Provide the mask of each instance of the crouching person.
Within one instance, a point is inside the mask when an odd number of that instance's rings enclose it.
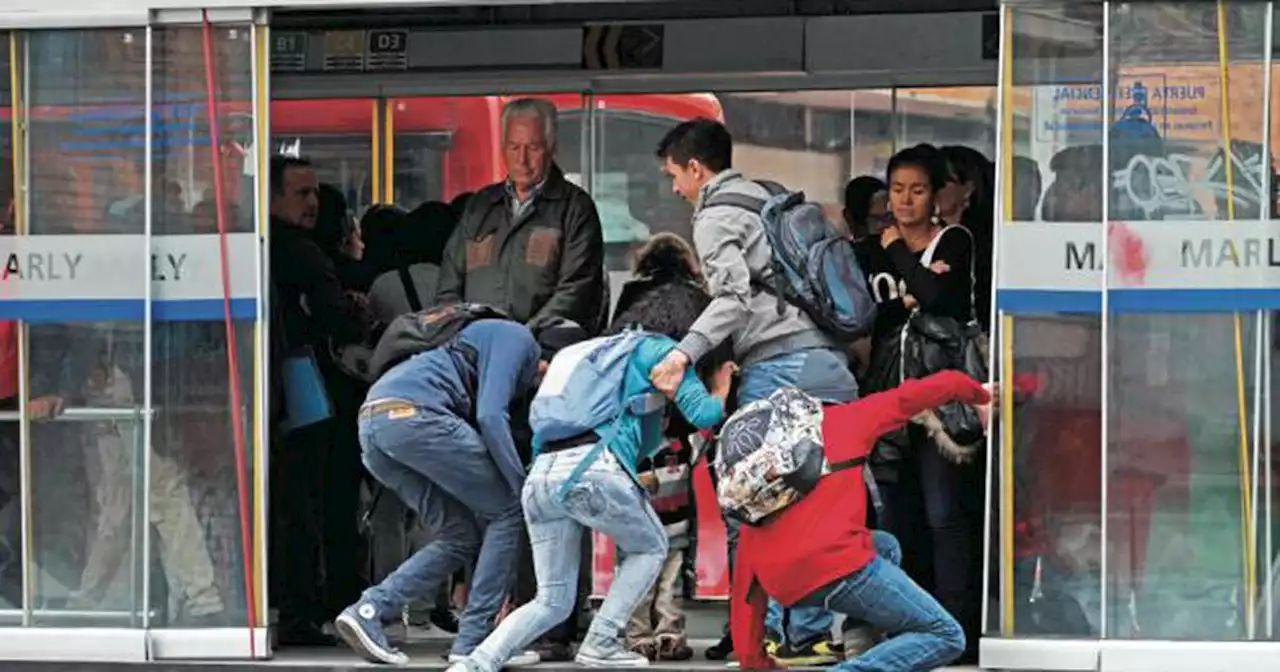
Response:
[[[535,562],[537,597],[508,616],[456,671],[497,672],[512,654],[570,615],[580,570],[579,555],[565,550],[577,548],[585,532],[596,529],[612,538],[625,558],[619,565],[611,589],[590,626],[575,660],[588,666],[629,667],[648,665],[647,657],[629,650],[618,636],[644,595],[650,590],[667,560],[667,534],[638,482],[637,464],[661,447],[662,423],[667,402],[649,382],[648,371],[677,345],[670,337],[640,330],[626,330],[563,349],[552,361],[530,411],[535,457],[523,490],[523,505]],[[709,374],[710,394],[695,372],[690,370],[671,399],[693,426],[706,429],[720,422],[734,367],[724,359]]]
[[[716,469],[720,476],[717,496],[726,513],[742,521],[733,582],[731,626],[743,669],[771,668],[775,664],[764,649],[766,605],[770,596],[786,607],[807,606],[843,613],[882,632],[889,638],[837,667],[848,672],[921,672],[944,666],[964,653],[965,636],[958,622],[898,567],[900,552],[893,536],[866,528],[866,499],[861,470],[876,438],[907,423],[916,414],[954,400],[976,406],[985,423],[990,395],[985,387],[960,372],[950,371],[915,380],[859,401],[825,408],[792,388],[783,388],[767,399],[741,408],[723,429]]]
[[[514,583],[522,512],[519,498],[525,474],[510,433],[508,408],[515,400],[527,397],[539,372],[540,348],[531,332],[519,323],[501,319],[479,319],[467,323],[441,343],[392,366],[373,384],[359,415],[359,436],[364,464],[374,478],[402,500],[434,534],[431,540],[336,618],[337,631],[351,647],[369,661],[405,665],[409,658],[388,643],[382,624],[398,619],[407,604],[433,594],[462,565],[477,558],[469,595],[449,657],[453,661],[464,659],[490,632],[494,618]],[[433,319],[429,310],[418,324],[424,329],[443,328],[453,314],[446,307]],[[515,657],[510,664],[535,664],[539,659],[532,653]],[[380,350],[391,334],[378,343]]]

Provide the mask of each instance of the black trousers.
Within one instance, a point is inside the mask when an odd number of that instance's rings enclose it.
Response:
[[[268,536],[271,602],[280,612],[279,630],[286,632],[302,627],[317,627],[333,614],[326,613],[321,571],[324,539],[322,522],[326,455],[328,451],[331,429],[330,420],[277,437],[272,451],[269,469],[270,526]]]

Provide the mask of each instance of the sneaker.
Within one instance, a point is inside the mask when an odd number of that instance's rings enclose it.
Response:
[[[459,627],[459,623],[458,619],[450,609],[437,607],[430,612],[428,616],[429,623],[446,633],[451,634],[457,634]]]
[[[693,655],[693,650],[682,637],[670,636],[660,637],[658,641],[657,654],[658,659],[665,661],[685,661],[691,659]]]
[[[502,667],[506,668],[527,667],[535,665],[541,662],[541,658],[537,652],[533,651],[524,651],[512,655]],[[466,663],[469,659],[467,655],[456,653],[449,653],[446,659],[453,666]]]
[[[715,661],[724,661],[728,659],[733,652],[734,649],[731,635],[725,634],[720,641],[706,650],[705,656],[708,660]]]
[[[875,634],[871,627],[864,625],[859,625],[851,628],[843,633],[843,648],[845,660],[850,660],[860,655],[876,645],[877,641]]]
[[[817,666],[834,664],[844,659],[843,644],[832,642],[825,638],[821,638],[810,642],[797,645],[783,644],[776,653],[771,655],[779,666],[786,667]]]
[[[615,640],[603,642],[594,638],[590,638],[580,647],[574,661],[588,667],[628,668],[649,666],[650,662],[648,658],[641,654],[627,649]]]
[[[335,621],[335,626],[338,634],[351,648],[368,661],[397,665],[406,665],[409,661],[409,657],[391,645],[387,639],[376,608],[372,603],[365,602],[345,608]]]

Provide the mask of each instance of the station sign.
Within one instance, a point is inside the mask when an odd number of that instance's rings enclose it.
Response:
[[[147,279],[150,283],[154,320],[222,319],[224,313],[223,286],[218,235],[180,235],[152,236],[149,252],[144,235],[34,235],[0,237],[0,319],[61,322],[143,319]],[[228,273],[233,317],[250,320],[256,315],[258,242],[254,233],[228,234]]]
[[[1094,312],[1101,310],[1103,290],[1107,292],[1109,310],[1120,312],[1221,312],[1280,309],[1280,221],[1158,220],[1099,223],[1013,223],[1000,228],[997,303],[1011,313]]]

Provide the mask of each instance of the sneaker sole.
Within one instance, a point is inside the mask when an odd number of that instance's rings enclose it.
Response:
[[[502,669],[528,667],[536,665],[541,662],[541,657],[533,653],[519,653],[512,656],[507,662],[503,664]],[[469,657],[459,654],[449,654],[446,659],[450,665],[461,663],[466,661]]]
[[[351,618],[344,614],[335,619],[335,629],[340,638],[353,650],[370,662],[394,665],[404,665],[409,662],[407,657],[402,654],[398,657],[389,653],[385,654],[380,652],[378,647]]]
[[[834,657],[829,655],[815,655],[811,656],[783,658],[773,658],[774,662],[779,666],[784,668],[801,667],[824,666],[835,664],[839,660]]]
[[[602,668],[635,668],[648,667],[650,663],[647,658],[638,658],[630,660],[613,660],[597,658],[580,654],[574,658],[576,663],[589,667]]]

